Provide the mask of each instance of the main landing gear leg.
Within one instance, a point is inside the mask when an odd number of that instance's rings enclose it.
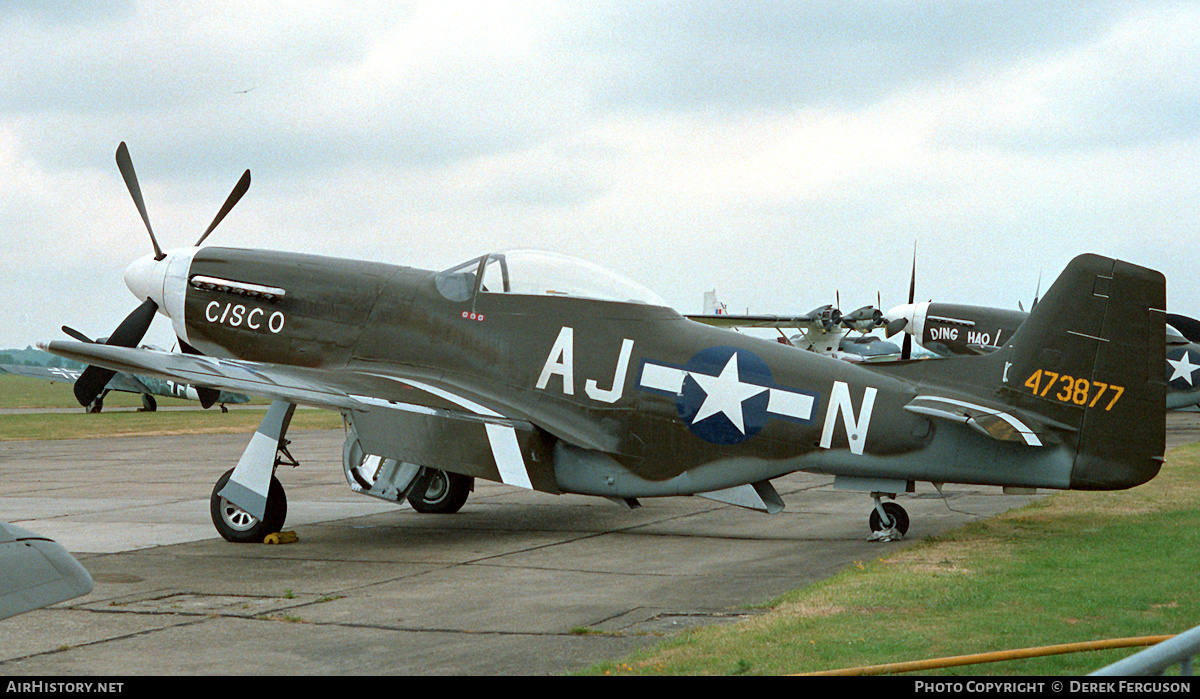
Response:
[[[236,467],[222,476],[215,485],[210,500],[210,508],[214,525],[223,538],[232,542],[261,542],[268,534],[280,531],[286,516],[286,498],[282,486],[274,476],[275,467],[282,463],[296,464],[287,450],[286,432],[296,406],[285,401],[272,401],[262,423],[253,436]]]
[[[909,527],[909,516],[902,506],[894,502],[883,503],[881,499],[883,493],[873,492],[874,507],[869,518],[869,525],[872,533],[868,541],[892,541],[902,539]]]

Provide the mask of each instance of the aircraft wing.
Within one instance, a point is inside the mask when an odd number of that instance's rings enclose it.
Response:
[[[570,422],[556,411],[537,410],[536,401],[524,406],[469,392],[433,372],[408,371],[394,366],[335,369],[308,368],[58,340],[41,347],[57,355],[126,372],[267,397],[277,401],[339,410],[350,415],[363,452],[542,491],[558,492],[554,476],[550,469],[552,444],[545,432],[587,449],[613,449],[614,436],[585,421]],[[265,448],[273,458],[275,447],[270,443]]]
[[[685,315],[688,319],[708,325],[727,328],[740,327],[764,327],[787,328],[824,328],[822,322],[814,320],[809,316],[754,315],[709,314]]]
[[[409,418],[413,416],[426,423],[437,423],[439,417],[488,426],[489,430],[531,428],[533,424],[572,444],[586,449],[613,450],[617,438],[590,421],[570,421],[569,417],[537,407],[536,395],[526,405],[474,392],[444,376],[441,372],[388,365],[376,368],[367,366],[342,369],[308,368],[70,341],[53,341],[41,348],[60,356],[121,371],[264,397],[295,404],[347,411],[368,417],[363,421],[377,427],[380,433],[412,426]],[[383,415],[393,416],[391,423],[380,420]],[[446,465],[447,470],[465,471]],[[364,437],[374,437],[374,429]]]
[[[0,620],[9,617],[87,594],[93,589],[93,582],[86,569],[57,542],[9,524],[0,522]]]
[[[67,368],[0,364],[0,371],[35,379],[74,384],[81,373],[81,370]],[[151,393],[150,389],[135,378],[125,374],[118,373],[107,384],[107,389],[135,393]]]
[[[185,383],[263,396],[295,403],[335,409],[359,409],[367,407],[351,397],[357,390],[345,381],[334,381],[329,371],[181,354],[155,350],[127,348],[91,343],[56,341],[46,344],[43,348],[55,354],[90,364],[104,366],[119,372],[134,373]]]

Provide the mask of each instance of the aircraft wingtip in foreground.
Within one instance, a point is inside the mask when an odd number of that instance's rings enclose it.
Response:
[[[488,254],[441,272],[272,251],[195,247],[163,253],[155,244],[155,253],[130,265],[126,281],[142,303],[107,345],[55,341],[46,349],[100,367],[271,397],[274,401],[236,466],[213,488],[213,520],[220,534],[231,541],[256,541],[281,527],[287,504],[274,468],[289,459],[285,434],[297,403],[339,410],[349,426],[342,464],[349,484],[358,492],[435,511],[454,511],[478,477],[544,492],[596,495],[631,504],[651,496],[700,495],[772,512],[783,505],[770,480],[797,470],[832,475],[836,486],[869,492],[874,498],[870,527],[888,538],[909,528],[903,508],[881,498],[910,490],[916,481],[1062,489],[1128,488],[1153,478],[1162,463],[1165,439],[1164,382],[1156,360],[1163,352],[1165,281],[1158,272],[1090,254],[1074,259],[1016,335],[999,351],[973,358],[857,365],[689,321],[642,286],[575,259],[526,251]],[[155,312],[168,316],[188,355],[134,348]],[[130,164],[121,168],[148,225]]]
[[[84,595],[92,591],[94,584],[88,571],[56,541],[5,522],[0,522],[0,620]]]

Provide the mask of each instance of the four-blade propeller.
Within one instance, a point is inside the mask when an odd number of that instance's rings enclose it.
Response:
[[[136,347],[144,337],[158,309],[158,305],[152,298],[146,298],[142,304],[126,317],[104,343],[111,346]],[[154,260],[159,261],[166,257],[154,235],[134,167],[126,144],[122,141],[116,150],[116,162],[130,194],[147,229],[154,252]],[[103,391],[116,372],[112,370],[93,365],[87,367],[76,382],[74,388],[75,396],[82,406],[90,405]],[[250,172],[247,168],[212,222],[196,242],[196,246],[200,245],[238,202],[246,192],[250,184]],[[215,399],[216,390],[212,389],[203,389],[200,394],[205,408],[213,403],[205,398]]]

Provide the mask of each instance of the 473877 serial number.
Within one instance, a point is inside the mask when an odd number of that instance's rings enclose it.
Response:
[[[1024,385],[1036,395],[1091,408],[1102,404],[1105,411],[1110,411],[1124,393],[1124,387],[1060,374],[1046,370],[1039,369],[1029,376]]]

